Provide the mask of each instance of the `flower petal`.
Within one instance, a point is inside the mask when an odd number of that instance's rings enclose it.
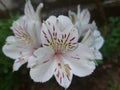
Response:
[[[27,59],[23,59],[25,58],[21,59],[23,58],[15,60],[14,64],[13,65],[13,71],[17,71],[21,66],[27,62]]]
[[[16,38],[13,36],[8,36],[6,40],[7,43],[12,43],[16,42]]]
[[[71,21],[68,17],[61,15],[59,17],[58,15],[57,21],[57,25],[61,31],[67,30],[71,28],[70,26],[74,26],[73,25]]]
[[[49,22],[55,25],[57,20],[56,16],[50,16],[50,17],[45,21],[49,23]]]
[[[41,11],[44,5],[42,4],[44,3],[40,3],[37,8],[36,11],[37,18],[41,23]]]
[[[6,40],[8,44],[5,44],[2,49],[3,53],[7,56],[13,59],[16,59],[20,56],[18,52],[18,48],[17,48],[13,45],[11,45],[11,43],[15,43],[16,41],[14,36],[9,36]],[[10,43],[10,44],[9,45],[9,43]]]
[[[99,50],[102,46],[104,42],[104,40],[102,36],[101,36],[99,31],[95,30],[94,32],[93,30],[93,34],[91,30],[89,30],[84,38],[83,37],[82,43],[86,45],[92,50],[95,57],[95,59],[102,59],[102,55],[99,51]]]
[[[81,24],[84,25],[89,23],[90,19],[90,14],[88,10],[86,9],[85,9],[81,12],[80,16]]]
[[[94,42],[95,41],[95,37],[93,35],[92,30],[91,32],[90,28],[84,37],[81,42],[82,43],[88,46],[88,47],[92,47],[91,46]]]
[[[67,53],[65,56],[64,56],[69,64],[73,74],[78,75],[76,76],[83,77],[89,75],[94,71],[95,67],[94,58],[95,60],[95,58],[91,50],[87,47],[81,44],[79,44],[79,47],[75,50],[72,52]]]
[[[67,46],[68,49],[72,49],[76,47],[78,39],[78,31],[72,24],[69,28],[69,29],[63,31],[62,32],[58,26],[57,28],[57,25],[50,22],[45,22],[44,24],[43,22],[42,28],[41,39],[44,46],[57,46],[57,44],[61,45],[60,44],[63,46],[59,46],[63,48],[64,46],[64,50]]]
[[[37,58],[30,58],[34,60],[30,60],[29,59],[28,64],[32,61],[33,62],[34,61],[34,67],[32,64],[30,71],[30,75],[32,79],[36,82],[46,82],[47,81],[53,76],[54,70],[56,66],[54,65],[56,65],[56,61],[52,58],[53,56],[53,54],[51,54],[51,50],[47,48],[40,48],[34,53],[36,57]]]
[[[34,48],[36,48],[40,47],[41,42],[39,38],[41,37],[39,36],[41,31],[40,32],[41,26],[40,28],[39,22],[38,24],[36,20],[36,22],[34,21],[29,21],[27,25],[27,31],[29,34],[31,38],[32,42]],[[39,29],[38,30],[38,28],[39,28]]]
[[[81,9],[79,4],[77,7],[77,18],[80,18],[81,13]]]
[[[35,16],[35,12],[33,6],[31,4],[31,0],[27,0],[25,7],[24,12],[28,19],[29,20],[37,18]]]
[[[49,61],[49,59],[53,57],[54,53],[54,52],[51,48],[47,47],[45,47],[41,48],[43,47],[40,48],[35,51],[34,50],[34,55],[31,57],[30,58],[28,61],[28,67],[32,68],[33,67],[39,64],[41,64],[45,62]]]
[[[38,60],[36,59],[34,55],[32,56],[28,59],[28,62],[27,67],[30,68],[35,67],[33,66],[37,65]]]
[[[70,11],[69,10],[68,14],[70,18],[71,19],[73,24],[75,24],[77,17],[76,19],[76,14],[74,12]]]
[[[95,30],[95,31],[89,30],[84,37],[82,41],[82,43],[83,43],[91,48],[94,48],[99,50],[103,45],[104,44],[104,40],[102,36],[101,36],[99,31],[97,30]]]
[[[31,78],[35,81],[33,82],[46,82],[47,81],[53,76],[55,64],[53,63],[56,63],[52,60],[48,61],[47,63],[39,65],[40,66],[35,67],[30,69],[30,74]]]
[[[26,19],[19,18],[21,19],[19,19],[13,23],[12,27],[11,28],[13,31],[16,37],[17,38],[28,44],[32,44],[32,38],[28,32],[27,29],[27,24],[25,20]],[[28,24],[29,24],[29,23],[28,22]]]
[[[103,45],[104,44],[104,40],[102,36],[98,36],[100,37],[96,38],[95,43],[92,47],[94,47],[99,50]]]
[[[90,48],[93,50],[93,53],[95,57],[95,59],[102,60],[103,58],[102,54],[101,53],[98,49],[94,48]]]
[[[53,16],[49,17],[46,21],[46,22],[51,23],[55,25],[59,28],[60,31],[64,31],[64,30],[72,28],[70,27],[73,26],[73,25],[70,19],[66,16],[60,15],[60,17],[59,15],[57,19],[55,16]]]
[[[18,58],[26,56],[24,57],[29,56],[32,54],[33,50],[33,48],[30,48],[32,47],[28,45],[23,42],[16,39],[15,37],[11,36],[6,39],[7,43],[4,45],[2,49],[4,54],[9,57],[13,59],[17,59]]]
[[[81,37],[85,36],[87,32],[88,32],[91,25],[91,24],[80,25],[80,22],[76,22],[75,26],[78,28],[79,38],[81,35]]]
[[[72,68],[70,68],[68,63],[65,63],[66,61],[64,57],[62,57],[62,62],[60,62],[57,60],[58,61],[55,69],[54,75],[59,85],[65,88],[66,89],[70,86],[72,79],[73,75],[71,69]]]

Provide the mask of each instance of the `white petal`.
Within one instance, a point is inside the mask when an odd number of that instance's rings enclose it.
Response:
[[[77,18],[80,18],[81,12],[80,5],[78,5],[77,8]]]
[[[80,23],[78,22],[74,25],[78,28],[79,34],[79,36],[85,36],[87,32],[88,32],[91,25],[90,24],[80,25]]]
[[[81,42],[91,48],[94,48],[99,50],[103,45],[104,44],[104,40],[102,36],[101,36],[99,31],[97,30],[94,31],[90,30],[86,33],[86,34]]]
[[[71,45],[66,48],[71,49],[72,49],[76,47],[78,39],[78,30],[73,26],[74,25],[70,26],[70,28],[61,32],[57,26],[49,22],[49,24],[45,23],[42,25],[42,28],[41,39],[44,46],[55,46],[56,44],[60,42],[64,44],[64,43],[68,45],[70,42]]]
[[[16,46],[11,44],[12,43],[17,43],[17,42],[14,36],[10,36],[6,39],[7,43],[7,44],[4,45],[2,49],[3,53],[7,56],[13,59],[17,59],[20,55],[18,52],[18,48],[14,47]]]
[[[66,61],[63,56],[62,61],[63,62],[60,62],[57,60],[58,61],[56,66],[57,66],[55,69],[54,75],[59,85],[65,88],[66,89],[69,87],[72,81],[73,74],[71,70],[71,68],[70,68],[68,63],[66,63]]]
[[[30,65],[32,65],[32,66],[30,70],[30,75],[32,79],[36,82],[46,82],[47,81],[53,76],[54,70],[56,66],[55,67],[56,64],[54,59],[53,58],[53,53],[51,56],[51,50],[50,50],[46,48],[41,48],[36,51],[35,52],[36,58],[30,58],[34,60],[29,60],[28,63],[32,61],[34,63]]]
[[[102,54],[101,53],[98,49],[94,48],[90,48],[93,50],[93,55],[94,53],[95,59],[97,59],[102,60],[103,58]]]
[[[4,45],[2,49],[4,54],[9,57],[13,59],[16,59],[23,56],[27,56],[28,54],[28,56],[33,52],[33,48],[28,45],[27,46],[24,42],[20,41],[18,41],[18,40],[14,38],[16,37],[11,36],[6,39],[7,43]]]
[[[36,82],[46,82],[47,81],[53,76],[55,64],[55,60],[51,60],[47,62],[47,63],[39,65],[35,67],[30,69],[30,75],[32,79]]]
[[[66,16],[60,15],[60,17],[59,15],[57,19],[55,16],[50,16],[46,21],[46,22],[51,23],[55,25],[59,28],[60,31],[64,31],[64,30],[72,28],[70,27],[73,26],[73,25],[70,19]]]
[[[29,27],[29,23],[31,25],[31,20],[28,22],[25,21],[26,17],[25,19],[19,19],[13,23],[13,24],[11,28],[13,30],[14,34],[15,35],[17,39],[21,40],[26,43],[29,44],[27,43],[31,44],[32,42],[32,38],[30,33],[29,33],[31,30],[31,26]],[[27,31],[27,29],[30,28],[30,30]],[[33,23],[32,26],[34,25]],[[27,24],[28,24],[28,25],[27,26]],[[33,28],[32,27],[32,29],[33,29]],[[27,28],[27,27],[28,27],[28,28]]]
[[[31,21],[28,22],[27,27],[27,31],[29,34],[32,40],[34,48],[36,48],[40,47],[40,39],[39,38],[41,37],[37,36],[40,35],[40,28],[41,29],[38,22],[38,25],[36,20],[36,22],[31,20]],[[39,31],[38,29],[39,27]],[[36,24],[37,24],[37,25],[36,26]],[[39,34],[38,34],[38,33],[39,33]]]
[[[28,62],[27,67],[30,68],[35,67],[33,66],[37,65],[38,60],[36,59],[37,58],[33,56],[35,55],[31,56],[28,60]]]
[[[79,47],[75,50],[72,52],[67,53],[67,54],[68,55],[64,56],[68,62],[72,71],[72,73],[80,77],[83,77],[89,75],[93,72],[95,68],[95,64],[93,60],[95,59],[95,58],[92,52],[88,47],[84,46],[81,44],[79,44]]]
[[[95,43],[92,47],[94,47],[99,50],[103,45],[104,44],[104,40],[102,36],[98,36],[100,37],[96,38]]]
[[[40,48],[35,51],[34,52],[34,56],[30,57],[30,59],[28,61],[28,67],[32,68],[33,67],[36,65],[40,64],[44,62],[47,62],[47,60],[53,57],[54,52],[51,48],[47,47],[43,48],[42,47]]]
[[[14,36],[8,36],[6,40],[6,42],[10,43],[14,43],[16,40]]]
[[[31,0],[27,0],[25,7],[24,12],[28,19],[28,20],[31,19],[35,19],[36,17],[35,16],[35,12],[33,6],[31,4]]]
[[[91,30],[98,30],[98,26],[97,28],[95,21],[93,21],[90,27]]]
[[[90,14],[88,10],[86,9],[82,11],[80,17],[80,18],[82,25],[87,24],[89,23],[90,19]]]
[[[48,47],[45,47],[37,49],[34,53],[35,56],[41,59],[44,59],[48,58],[49,59],[52,55],[53,57],[54,52],[52,48]]]
[[[13,22],[11,29],[12,29],[16,37],[20,37],[24,35],[22,34],[26,34],[26,28],[25,19],[21,18]]]
[[[41,44],[41,30],[42,26],[39,21],[36,21],[36,27],[37,39],[36,39],[39,47]]]
[[[3,52],[6,56],[11,58],[14,59],[18,58],[19,56],[19,54],[15,52],[18,52],[17,48],[14,48],[14,46],[8,45],[4,45],[3,48]]]
[[[101,31],[95,30],[94,29],[93,34],[95,37],[99,37],[101,35],[100,32]]]
[[[60,30],[62,31],[67,30],[71,28],[72,25],[73,27],[73,25],[70,19],[66,16],[61,15],[59,16],[58,16],[57,20],[57,24]]]
[[[66,89],[70,86],[72,79],[73,75],[70,71],[70,75],[68,76],[64,74],[65,75],[63,79],[63,75],[62,77],[63,73],[62,71],[59,71],[59,73],[61,73],[60,77],[58,78],[59,77],[55,75],[57,74],[58,72],[57,73],[56,72],[54,76],[55,76],[56,80],[60,86],[64,87]]]
[[[54,16],[50,16],[46,21],[47,22],[49,22],[55,25],[57,20],[58,19]]]
[[[95,39],[95,37],[93,35],[91,30],[88,30],[88,31],[84,37],[81,42],[82,43],[88,46],[89,47],[94,43]]]
[[[71,11],[69,11],[68,14],[70,18],[71,19],[73,24],[77,23],[76,22],[77,17],[75,13]]]
[[[41,39],[43,46],[46,45],[50,46],[49,45],[50,40],[51,42],[53,35],[52,37],[53,30],[52,32],[51,27],[49,30],[48,24],[44,23],[42,24],[41,35]]]
[[[41,22],[41,11],[44,5],[42,4],[44,3],[40,3],[37,8],[36,11],[37,15],[37,19]]]
[[[13,65],[13,71],[17,71],[21,66],[27,62],[27,60],[26,59],[22,60],[17,59],[17,61],[16,59]]]

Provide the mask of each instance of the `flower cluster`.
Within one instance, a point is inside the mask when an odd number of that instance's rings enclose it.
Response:
[[[102,59],[102,55],[99,50],[102,46],[104,42],[104,40],[97,28],[97,27],[94,21],[90,24],[90,15],[89,11],[85,9],[85,10],[81,11],[79,5],[77,11],[78,9],[77,14],[71,11],[69,11],[69,17],[62,15],[58,16],[58,17],[54,16],[50,16],[46,21],[41,20],[41,12],[40,12],[43,7],[43,5],[44,4],[40,3],[35,12],[34,10],[30,0],[27,0],[24,11],[25,15],[24,15],[14,22],[11,28],[14,34],[14,36],[10,36],[6,38],[6,43],[3,47],[3,53],[7,56],[15,60],[14,63],[13,67],[13,71],[17,71],[24,63],[28,63],[26,68],[30,68],[30,75],[32,79],[36,82],[43,82],[41,83],[48,81],[54,74],[54,76],[57,81],[62,87],[67,88],[70,86],[72,80],[73,74],[80,77],[84,77],[91,74],[94,70],[96,66],[96,64],[95,60],[98,59]]]

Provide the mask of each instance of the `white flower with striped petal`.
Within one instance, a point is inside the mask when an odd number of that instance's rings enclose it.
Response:
[[[94,70],[95,69],[94,56],[90,49],[86,46],[82,44],[77,42],[78,40],[78,31],[73,25],[71,21],[65,16],[60,16],[57,18],[54,16],[52,16],[43,23],[42,28],[41,38],[43,46],[44,47],[40,48],[34,52],[34,57],[32,57],[28,64],[30,68],[30,75],[32,79],[36,82],[45,82],[47,81],[54,75],[56,79],[59,84],[60,85],[65,88],[68,88],[71,83],[73,75],[73,74],[79,76],[79,77],[83,77],[91,74]],[[66,20],[65,21],[61,19],[65,19],[66,17]],[[64,22],[66,24],[66,28],[64,24]],[[50,19],[53,18],[55,19]],[[69,25],[69,29],[68,27]]]
[[[90,24],[89,25],[90,17],[90,11],[89,13],[88,9],[85,9],[81,11],[80,9],[80,5],[78,5],[77,10],[77,14],[71,11],[68,12],[68,14],[73,23],[73,25],[74,23],[77,28],[78,28],[79,36],[84,36],[87,32],[89,30]]]
[[[6,40],[7,43],[3,46],[3,53],[7,56],[13,59],[15,59],[15,61],[13,67],[13,71],[17,71],[24,63],[28,62],[29,58],[32,56],[34,51],[40,47],[41,47],[40,34],[41,27],[40,24],[42,22],[37,19],[36,20],[36,15],[38,18],[39,14],[38,16],[38,11],[41,10],[42,6],[40,3],[39,7],[38,5],[37,12],[34,12],[33,8],[30,2],[30,0],[28,0],[25,6],[25,15],[20,18],[16,21],[14,22],[11,28],[15,36],[9,36]]]
[[[94,21],[91,25],[91,26],[89,30],[86,34],[82,41],[80,42],[83,43],[85,45],[86,45],[92,50],[95,57],[95,59],[97,59],[101,60],[102,59],[102,55],[99,50],[100,50],[100,49],[103,45],[104,44],[104,40],[97,28],[96,24]]]
[[[82,41],[82,43],[83,43],[89,47],[93,52],[96,58],[94,59],[102,59],[102,55],[99,50],[100,50],[100,49],[103,45],[104,44],[104,40],[99,31],[98,30],[98,29],[95,22],[94,21],[91,23],[89,23],[90,19],[90,14],[88,10],[86,9],[85,8],[82,12],[80,9],[80,5],[78,5],[77,10],[77,14],[76,14],[73,12],[69,11],[69,16],[73,23],[78,29],[79,33],[79,37],[84,37]]]

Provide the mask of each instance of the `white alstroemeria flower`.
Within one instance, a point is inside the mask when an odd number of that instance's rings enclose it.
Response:
[[[84,35],[88,32],[89,28],[93,25],[91,24],[90,23],[90,11],[89,13],[88,9],[83,9],[81,12],[80,7],[80,5],[78,5],[77,10],[77,15],[75,12],[69,11],[68,14],[73,23],[78,29],[79,33],[78,31],[79,34],[79,38],[81,36],[86,36]]]
[[[90,14],[88,10],[86,9],[82,11],[80,9],[80,5],[78,5],[77,10],[77,14],[76,14],[73,12],[69,11],[69,16],[71,19],[73,23],[78,28],[79,32],[79,36],[85,37],[84,38],[82,41],[82,43],[86,44],[93,52],[96,58],[94,59],[102,59],[102,55],[99,51],[99,49],[103,46],[104,40],[102,36],[100,34],[100,32],[99,32],[95,22],[94,21],[91,23],[89,23],[90,19]]]
[[[89,30],[86,34],[82,41],[80,42],[86,45],[92,50],[95,57],[95,59],[102,59],[102,55],[99,50],[103,45],[104,44],[104,40],[99,31],[98,30],[98,29],[95,22],[94,21],[91,25],[90,29]]]
[[[26,14],[21,18],[25,19],[26,23],[27,23],[27,27],[29,31],[29,33],[31,36],[33,40],[34,44],[40,45],[39,44],[38,40],[39,42],[40,40],[40,35],[41,29],[40,31],[41,27],[41,23],[42,25],[41,18],[41,10],[43,7],[43,3],[40,3],[37,8],[35,13],[33,6],[31,4],[31,0],[27,0],[27,2],[25,6],[24,13]],[[39,38],[36,38],[37,35]],[[36,47],[38,47],[37,45]]]
[[[79,32],[79,36],[84,36],[89,29],[90,25],[89,23],[90,19],[90,12],[86,9],[85,9],[81,11],[80,9],[80,5],[78,5],[77,10],[77,14],[71,11],[68,12],[68,14],[73,23],[73,25],[74,23],[77,28],[78,28]]]
[[[28,62],[29,58],[32,56],[34,51],[40,47],[41,47],[40,35],[41,31],[40,32],[41,28],[40,23],[41,23],[37,18],[36,20],[36,16],[38,16],[38,13],[35,12],[34,11],[32,6],[30,2],[30,0],[28,0],[25,6],[25,15],[17,20],[17,21],[14,22],[11,28],[12,29],[15,36],[10,36],[6,39],[6,43],[3,47],[3,51],[5,55],[13,59],[15,59],[15,61],[13,67],[13,71],[17,71],[24,63]],[[40,4],[37,9],[37,12],[42,8],[41,4]]]
[[[34,57],[32,57],[28,64],[31,69],[30,70],[30,75],[32,79],[36,82],[45,82],[47,81],[54,75],[56,79],[59,84],[60,85],[65,88],[68,88],[71,83],[73,75],[73,74],[77,76],[82,77],[89,75],[93,72],[95,68],[94,57],[93,53],[91,51],[87,46],[77,42],[78,40],[78,31],[73,25],[71,21],[65,16],[60,16],[57,18],[54,16],[53,16],[48,19],[42,25],[42,29],[41,38],[43,46],[44,47],[40,48],[34,52]],[[65,17],[66,19],[66,21],[62,22]],[[65,23],[67,28],[65,28],[64,23]],[[55,19],[50,19],[53,18]],[[61,30],[64,29],[66,30]],[[68,27],[69,25],[69,29]]]

